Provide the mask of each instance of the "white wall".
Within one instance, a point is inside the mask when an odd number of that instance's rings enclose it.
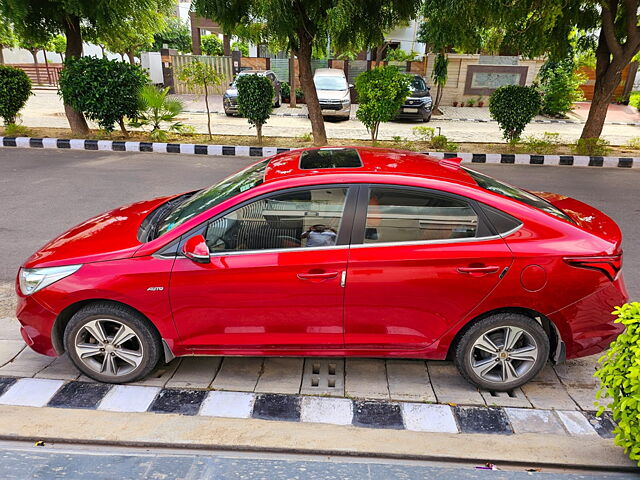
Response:
[[[33,63],[33,57],[28,50],[16,48],[8,49],[3,50],[4,53],[5,63],[9,64],[22,63]],[[100,47],[94,44],[84,43],[83,46],[83,54],[86,56],[95,56],[101,58],[102,54]],[[50,63],[60,63],[61,59],[60,55],[56,53],[47,51],[47,58]],[[118,55],[107,52],[106,53],[107,58],[114,59],[121,59],[120,55]],[[38,61],[40,63],[44,63],[44,55],[42,51],[39,51],[37,55]]]
[[[418,31],[420,22],[417,20],[412,20],[408,26],[396,29],[386,34],[385,39],[391,42],[400,42],[400,48],[409,53],[412,49],[420,54],[425,54],[425,44],[418,42],[416,38]]]

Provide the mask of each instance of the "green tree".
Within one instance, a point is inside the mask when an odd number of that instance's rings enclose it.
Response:
[[[4,120],[6,125],[15,124],[18,113],[23,108],[31,94],[31,81],[23,70],[8,66],[0,66],[0,115]]]
[[[573,104],[584,99],[584,95],[580,87],[586,80],[586,76],[577,73],[574,59],[570,58],[559,62],[547,61],[540,70],[538,76],[540,84],[540,90],[543,95],[541,113],[552,116],[563,116],[573,109]]]
[[[236,79],[236,83],[238,91],[238,108],[241,115],[247,118],[249,123],[255,126],[257,131],[258,143],[262,145],[262,127],[269,118],[273,108],[273,97],[274,93],[273,86],[270,80],[264,76],[254,75],[241,75]]]
[[[129,19],[150,11],[158,12],[165,3],[173,4],[173,0],[18,0],[0,0],[0,16],[11,21],[21,37],[26,31],[30,37],[40,36],[44,41],[58,33],[63,33],[67,41],[65,60],[81,56],[83,42],[81,25],[86,28],[95,28],[100,37]],[[82,114],[73,109],[70,105],[66,104],[65,111],[72,130],[77,134],[86,135],[90,131]]]
[[[157,52],[162,48],[164,44],[183,53],[191,53],[192,50],[191,37],[190,31],[188,25],[180,19],[174,16],[170,16],[166,21],[166,25],[164,29],[154,34],[154,48]]]
[[[247,43],[241,41],[237,41],[232,43],[231,47],[233,51],[237,51],[236,50],[240,51],[242,56],[244,57],[248,57],[249,55],[249,47]]]
[[[498,88],[493,93],[490,98],[489,110],[492,118],[497,121],[500,127],[503,131],[503,136],[507,141],[512,142],[519,140],[526,126],[540,110],[541,106],[541,95],[534,87],[530,87],[517,85],[507,85]]]
[[[12,47],[16,45],[16,40],[12,24],[6,21],[2,21],[0,24],[0,65],[4,65],[4,56],[3,49]]]
[[[201,37],[201,47],[202,51],[205,55],[216,56],[223,56],[223,42],[217,35],[213,34],[211,35],[206,35]]]
[[[330,37],[332,49],[340,52],[357,50],[370,46],[374,46],[384,43],[384,33],[404,21],[414,18],[423,0],[297,0],[292,3],[275,2],[271,0],[194,0],[194,9],[199,15],[212,19],[221,25],[224,30],[245,39],[248,31],[270,45],[280,45],[285,52],[292,51],[299,60],[300,79],[309,113],[315,145],[323,145],[327,143],[325,127],[313,79],[311,62],[313,49],[325,50]]]
[[[448,66],[449,60],[445,53],[440,53],[436,56],[432,72],[432,78],[433,82],[436,87],[433,109],[434,112],[439,112],[439,107],[442,97],[444,88],[448,80]]]
[[[463,53],[481,53],[515,55],[533,57],[546,54],[557,60],[566,57],[572,47],[572,38],[576,30],[583,32],[597,32],[597,39],[595,43],[596,73],[593,98],[588,117],[582,132],[582,139],[599,137],[615,87],[620,83],[622,71],[640,50],[640,27],[638,15],[640,0],[508,0],[502,3],[491,0],[425,0],[423,8],[425,20],[421,26],[419,38],[435,51],[457,51]]]
[[[54,52],[60,55],[61,61],[64,62],[64,54],[66,50],[66,38],[62,35],[57,35],[52,38],[47,47]]]
[[[400,72],[397,68],[390,66],[376,68],[358,75],[355,85],[358,95],[359,107],[356,113],[357,118],[364,124],[371,135],[372,142],[377,140],[380,123],[392,120],[410,93],[410,77]]]
[[[207,114],[207,122],[209,138],[212,139],[211,124],[210,110],[208,98],[209,88],[221,85],[223,78],[213,67],[198,60],[195,60],[182,67],[178,74],[178,78],[183,82],[189,86],[202,88],[204,91],[204,95]]]
[[[113,131],[115,123],[119,125],[123,134],[128,135],[124,121],[125,117],[132,118],[137,117],[139,108],[139,92],[149,81],[147,74],[141,67],[113,60],[101,59],[93,57],[69,58],[60,75],[60,92],[65,102],[97,123],[103,129],[109,132]]]

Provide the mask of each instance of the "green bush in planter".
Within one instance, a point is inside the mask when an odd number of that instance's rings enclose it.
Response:
[[[137,118],[139,111],[139,92],[149,81],[147,74],[141,67],[118,61],[91,57],[69,58],[60,74],[60,93],[66,103],[82,113],[88,118],[96,122],[103,129],[109,132],[113,131],[115,123],[120,125],[122,132],[126,134],[124,118]]]
[[[18,113],[23,108],[31,94],[31,81],[23,70],[13,67],[0,65],[0,117],[3,118],[6,125],[15,124]]]
[[[594,375],[600,379],[601,385],[596,396],[597,400],[607,396],[611,401],[606,405],[601,402],[596,402],[599,406],[599,415],[603,412],[605,407],[610,407],[617,425],[614,431],[616,444],[624,448],[630,459],[640,464],[640,302],[633,302],[616,308],[613,314],[618,316],[615,322],[623,324],[626,328],[611,345],[607,353],[599,359],[600,367]]]
[[[541,108],[541,95],[534,87],[530,87],[517,85],[509,85],[500,87],[494,91],[490,98],[489,110],[492,118],[497,121],[503,133],[504,138],[509,141],[519,140],[522,133],[527,125],[539,112]]]
[[[273,108],[273,99],[274,91],[272,83],[267,77],[256,75],[242,75],[237,78],[236,83],[238,91],[238,107],[240,114],[248,119],[249,123],[255,126],[257,131],[258,142],[262,144],[262,127],[269,118]]]

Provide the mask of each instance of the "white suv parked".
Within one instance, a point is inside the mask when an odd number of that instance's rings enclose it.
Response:
[[[347,81],[343,70],[339,69],[325,68],[320,68],[315,71],[313,80],[315,85],[323,117],[339,117],[349,119],[351,109],[350,86]]]

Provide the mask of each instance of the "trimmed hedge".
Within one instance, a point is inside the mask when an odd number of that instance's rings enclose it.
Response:
[[[6,125],[15,124],[18,113],[25,105],[29,97],[32,93],[31,88],[32,84],[28,76],[23,70],[13,67],[0,65],[0,117],[3,118]]]
[[[494,91],[490,98],[489,110],[492,118],[497,121],[503,133],[504,138],[510,142],[519,140],[526,126],[540,111],[542,102],[540,93],[533,87],[522,86],[518,85],[508,85],[500,87]]]

